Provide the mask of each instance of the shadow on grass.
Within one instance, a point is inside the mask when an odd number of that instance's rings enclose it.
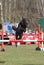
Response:
[[[44,65],[44,64],[23,64],[26,65]]]
[[[0,61],[0,63],[5,63],[5,61]]]

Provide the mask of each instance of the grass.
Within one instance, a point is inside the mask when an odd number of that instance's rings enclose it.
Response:
[[[5,46],[5,52],[1,52],[0,50],[0,65],[44,65],[44,51],[37,51],[34,49],[38,46],[31,44],[33,45],[22,45],[17,47],[17,48],[14,46]]]

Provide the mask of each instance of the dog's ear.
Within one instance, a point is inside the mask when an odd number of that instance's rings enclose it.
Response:
[[[22,19],[26,19],[23,15],[22,18]]]
[[[22,15],[22,20],[24,18]]]

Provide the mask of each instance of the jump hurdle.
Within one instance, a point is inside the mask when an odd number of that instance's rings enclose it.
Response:
[[[1,46],[3,50],[4,48],[4,42],[38,42],[38,47],[39,49],[43,49],[43,41],[44,43],[43,37],[43,33],[41,33],[40,26],[39,24],[38,27],[38,39],[33,40],[35,39],[31,40],[4,40],[4,36],[3,32],[4,34],[3,30],[4,32],[3,27],[3,23],[2,26],[2,40],[0,40],[1,44],[2,42],[2,46]],[[40,39],[40,35],[42,38],[43,39]],[[42,42],[42,45],[39,43]],[[41,36],[41,34],[42,34],[42,35]]]
[[[34,40],[0,40],[0,42],[39,42],[37,43],[42,42],[42,46],[38,48],[43,49],[43,44],[44,40],[41,40],[37,39],[39,40],[36,39]],[[40,46],[39,43],[38,45]]]

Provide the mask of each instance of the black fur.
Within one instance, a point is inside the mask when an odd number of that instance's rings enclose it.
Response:
[[[12,27],[14,31],[15,29],[16,33],[16,40],[18,40],[22,38],[23,32],[26,32],[27,22],[25,18],[24,17],[20,23],[19,23],[17,28],[16,29],[13,25]]]

